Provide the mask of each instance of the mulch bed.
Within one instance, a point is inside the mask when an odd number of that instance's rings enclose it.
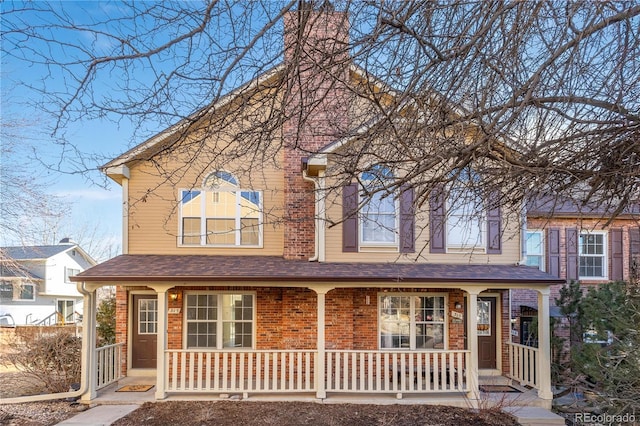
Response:
[[[479,412],[468,409],[445,406],[420,405],[325,404],[309,402],[263,402],[241,401],[169,401],[165,402],[146,403],[127,416],[112,424],[115,426],[162,425],[174,424],[187,425],[319,425],[334,426],[338,425],[361,426],[383,425],[404,426],[420,425],[425,426],[447,425],[464,426],[513,426],[518,424],[512,417],[498,410],[483,410]]]

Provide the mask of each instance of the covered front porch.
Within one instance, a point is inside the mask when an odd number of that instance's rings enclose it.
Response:
[[[366,277],[362,276],[362,265],[293,262],[300,270],[293,270],[289,261],[285,268],[253,266],[257,276],[218,276],[178,277],[167,274],[157,276],[124,274],[84,276],[87,341],[86,371],[89,387],[82,400],[89,401],[98,397],[98,391],[123,378],[145,375],[154,377],[153,398],[235,395],[241,398],[294,395],[321,400],[347,396],[368,398],[372,395],[395,400],[410,398],[458,398],[466,404],[476,404],[482,399],[481,376],[534,389],[537,398],[550,404],[552,396],[550,376],[549,277],[529,268],[500,265],[367,265]],[[220,333],[212,347],[203,347],[189,331],[190,301],[219,299],[220,304],[231,293],[237,305],[228,312],[233,316],[250,305],[249,321],[231,329],[249,331],[247,335],[234,337],[232,343]],[[101,286],[118,283],[124,296],[118,303],[127,314],[127,325],[116,346],[95,349],[95,290]],[[538,292],[538,348],[511,343],[508,290],[525,286]],[[132,347],[142,326],[134,321],[133,300],[141,294],[153,300],[154,359],[151,368],[136,368],[132,361]],[[485,357],[487,345],[493,348],[494,363],[487,368]],[[266,280],[262,270],[278,271],[280,276]],[[394,303],[406,303],[403,313]]]
[[[522,406],[550,408],[550,401],[539,398],[537,389],[520,385],[515,381],[503,376],[480,376],[479,384],[482,389],[486,386],[510,386],[517,389],[511,392],[479,392],[477,400],[470,400],[465,392],[414,393],[393,393],[375,392],[371,393],[339,392],[331,392],[326,399],[318,399],[314,391],[304,392],[253,392],[249,393],[235,392],[187,392],[167,393],[165,401],[186,400],[228,400],[269,401],[291,401],[328,403],[411,404],[444,405],[466,408],[487,408],[491,406]],[[129,376],[120,378],[110,384],[99,389],[91,403],[101,405],[141,403],[156,401],[155,394],[157,378],[154,374],[149,376]],[[129,386],[140,390],[135,392],[122,392],[118,390]]]

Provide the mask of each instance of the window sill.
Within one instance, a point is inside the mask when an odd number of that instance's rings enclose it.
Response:
[[[265,247],[262,244],[258,245],[211,245],[189,244],[178,244],[177,247],[180,248],[204,248],[208,249],[217,248],[230,249],[228,248],[247,249],[261,249]]]
[[[359,252],[377,252],[394,253],[398,253],[399,249],[397,244],[391,245],[364,244],[361,244],[359,248]]]
[[[470,253],[486,254],[486,248],[482,247],[472,247],[468,248],[464,247],[447,247],[446,249],[446,253],[449,254],[472,254]]]

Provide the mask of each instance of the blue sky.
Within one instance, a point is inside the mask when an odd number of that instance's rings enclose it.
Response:
[[[77,156],[62,146],[54,144],[58,137],[51,135],[49,128],[53,123],[52,119],[33,104],[46,100],[41,94],[20,84],[33,85],[45,84],[48,91],[65,91],[67,86],[59,73],[48,74],[48,68],[41,66],[29,66],[8,55],[3,55],[0,76],[2,99],[1,105],[3,118],[19,124],[20,143],[26,146],[27,159],[24,155],[2,159],[3,168],[27,167],[30,173],[46,186],[47,195],[58,196],[70,203],[71,209],[62,227],[73,239],[74,226],[98,228],[97,234],[105,240],[104,244],[115,244],[120,246],[122,221],[121,216],[121,196],[120,187],[112,182],[107,183],[106,188],[99,184],[106,182],[97,168],[107,159],[127,150],[132,142],[133,128],[128,122],[115,123],[107,120],[87,119],[70,123],[64,128],[65,139],[78,146],[92,157],[83,165],[79,164]],[[66,2],[65,9],[82,14],[89,9],[95,12],[101,10],[99,2],[82,2],[78,4]],[[87,173],[77,173],[77,169],[88,169]],[[7,242],[14,245],[19,242]],[[11,7],[6,2],[4,7]]]
[[[144,51],[188,31],[202,18],[199,14],[181,13],[179,22],[168,24],[162,19],[143,13],[144,19],[130,20],[132,7],[139,9],[152,8],[156,15],[172,13],[171,7],[184,7],[186,11],[205,7],[206,2],[177,2],[164,9],[166,2],[133,2],[134,7],[118,1],[0,2],[3,13],[2,112],[4,117],[24,124],[20,130],[25,142],[33,146],[33,157],[28,161],[23,157],[3,159],[4,167],[28,167],[48,184],[47,194],[60,196],[72,203],[68,222],[74,225],[93,226],[111,243],[121,240],[121,193],[118,184],[104,179],[97,168],[175,122],[178,118],[201,108],[218,95],[246,81],[278,61],[282,49],[271,40],[260,38],[246,59],[249,63],[236,65],[226,81],[206,85],[173,78],[165,91],[172,94],[164,102],[154,99],[138,108],[152,112],[137,129],[137,117],[122,113],[110,114],[83,103],[83,98],[71,105],[69,115],[63,115],[62,128],[52,136],[51,129],[56,123],[54,116],[45,114],[43,108],[54,114],[60,110],[53,101],[75,90],[75,81],[84,74],[84,65],[75,64],[92,56],[128,54],[137,49]],[[248,3],[241,8],[235,7],[230,11],[222,5],[213,13],[211,31],[188,40],[187,44],[178,45],[145,61],[130,61],[126,74],[119,65],[102,67],[90,82],[89,98],[100,104],[122,105],[154,86],[158,78],[177,68],[193,80],[215,78],[236,59],[236,55],[264,25],[266,17],[277,17],[284,2],[266,2],[262,8],[261,3]],[[41,59],[40,52],[68,65],[66,70],[33,62]],[[20,30],[32,26],[38,28],[35,37],[25,38]],[[76,31],[69,26],[90,26],[94,31]],[[184,53],[186,48],[193,49],[185,61]],[[129,39],[133,27],[139,36]],[[119,19],[106,25],[103,21],[114,18]],[[235,27],[228,25],[228,19],[234,19]],[[261,61],[262,67],[254,66],[256,60]]]

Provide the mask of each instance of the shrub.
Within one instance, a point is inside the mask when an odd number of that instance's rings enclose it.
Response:
[[[81,371],[81,339],[68,330],[61,329],[45,334],[24,334],[10,342],[6,357],[7,361],[23,374],[26,381],[33,383],[38,383],[49,393],[68,392],[72,384],[80,382]]]
[[[116,313],[116,302],[115,297],[110,297],[101,301],[98,307],[96,315],[98,339],[98,345],[101,346],[107,345],[115,343]]]
[[[569,376],[584,389],[597,391],[614,414],[633,412],[640,412],[640,292],[637,287],[623,282],[613,282],[590,288],[584,293],[578,284],[572,283],[561,292],[560,304],[563,314],[567,315],[571,324],[571,352]]]

